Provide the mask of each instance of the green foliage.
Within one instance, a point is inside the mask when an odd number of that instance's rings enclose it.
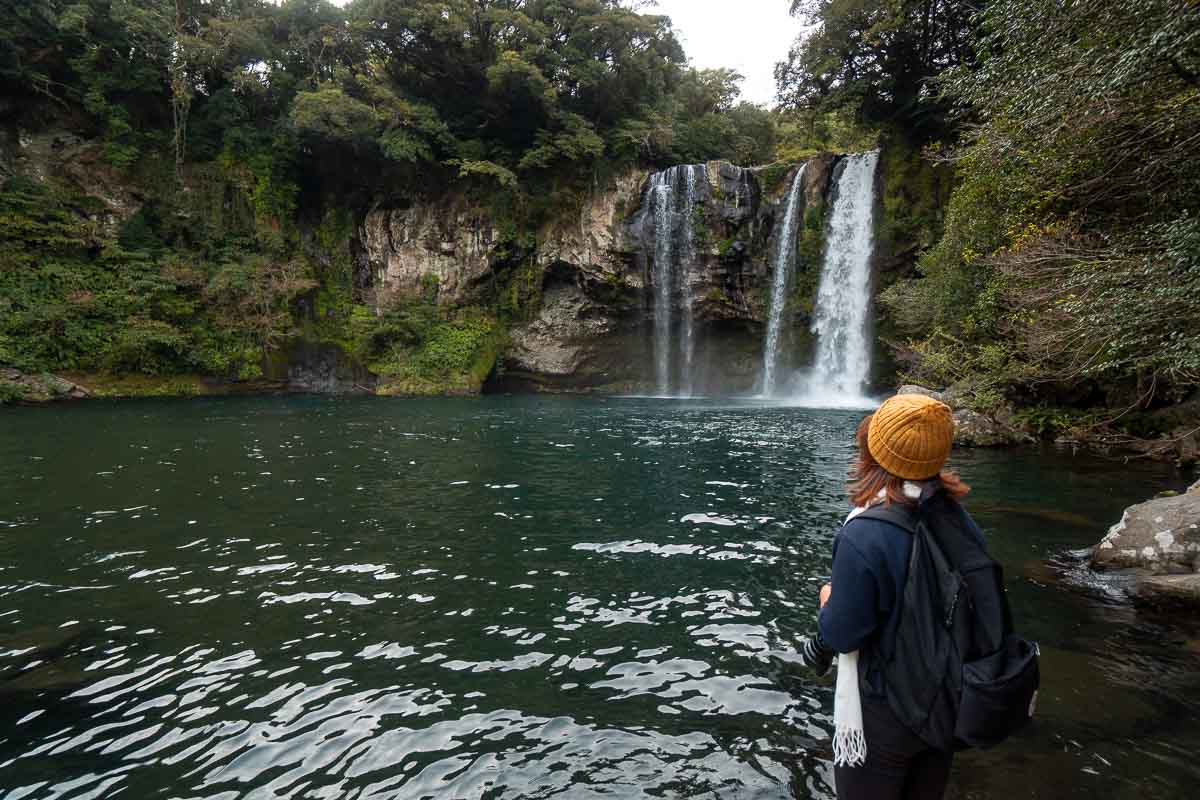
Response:
[[[859,122],[868,126],[901,126],[923,140],[940,137],[948,121],[945,102],[927,89],[927,82],[951,66],[973,63],[974,18],[978,5],[964,0],[899,0],[882,4],[871,0],[792,0],[792,13],[803,18],[807,29],[797,40],[785,61],[776,66],[778,93],[786,107],[812,112],[851,111]]]
[[[915,343],[921,371],[946,376],[949,364],[968,365],[1010,395],[1032,393],[1050,400],[1093,382],[1151,387],[1123,397],[1130,404],[1178,400],[1200,382],[1200,331],[1194,323],[1200,290],[1200,169],[1185,145],[1200,127],[1200,56],[1190,39],[1200,27],[1200,10],[1193,4],[1163,0],[1140,4],[1086,0],[1065,6],[1034,0],[1004,0],[991,5],[983,18],[982,70],[952,70],[944,80],[953,97],[976,112],[982,121],[955,154],[960,181],[949,203],[943,238],[921,258],[922,279],[895,285],[882,298],[902,327],[916,336],[923,326],[938,325],[951,339],[932,335]],[[1001,360],[984,358],[997,347],[1007,356]]]
[[[1,379],[0,380],[0,405],[6,405],[20,403],[24,398],[24,392],[20,385]]]
[[[114,372],[135,372],[150,375],[164,375],[177,371],[188,346],[186,335],[166,322],[160,320],[132,318],[121,325],[113,341],[106,349],[104,368]]]
[[[881,155],[881,171],[883,178],[880,194],[882,213],[876,233],[877,246],[896,257],[908,255],[911,259],[941,241],[944,210],[951,194],[953,171],[948,165],[936,163],[924,157],[920,150],[893,136],[885,137]]]
[[[468,309],[453,318],[444,318],[432,305],[408,304],[383,315],[371,328],[367,347],[380,355],[369,366],[382,377],[384,394],[429,394],[476,392],[494,368],[501,340],[500,330],[493,319],[477,310]]]
[[[131,218],[112,239],[81,212],[93,210],[90,202],[63,190],[14,178],[0,188],[0,340],[2,361],[27,371],[64,370],[134,372],[158,377],[196,371],[227,378],[255,378],[264,347],[292,328],[291,301],[314,285],[303,260],[271,258],[242,251],[206,267],[163,241],[164,226],[149,204]]]
[[[409,360],[409,368],[416,369],[419,374],[444,376],[457,372],[470,372],[494,332],[494,323],[482,316],[437,324],[430,332],[429,336]]]
[[[1014,416],[1018,425],[1039,438],[1050,439],[1069,435],[1092,426],[1097,422],[1094,415],[1080,410],[1042,404],[1020,409]]]
[[[765,109],[750,103],[736,102],[743,76],[730,69],[690,70],[684,73],[672,100],[672,119],[657,141],[647,140],[644,155],[663,163],[693,163],[722,159],[745,165],[768,163],[775,159],[777,132],[774,116]]]
[[[799,162],[824,152],[859,152],[873,149],[878,145],[879,133],[875,127],[857,122],[851,109],[835,108],[831,110],[786,108],[778,117],[778,157],[784,161]]]
[[[375,139],[382,121],[379,113],[368,104],[348,95],[341,89],[334,86],[324,86],[314,91],[301,93],[295,98],[289,118],[299,134],[333,143],[358,146]]]
[[[513,171],[491,161],[465,161],[456,159],[447,163],[458,168],[459,177],[482,176],[495,180],[502,187],[515,187],[519,180]]]

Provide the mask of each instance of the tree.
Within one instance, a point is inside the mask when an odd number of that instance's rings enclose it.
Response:
[[[1200,144],[1200,7],[1186,0],[995,0],[984,15],[979,69],[953,69],[943,78],[948,94],[975,123],[950,157],[961,180],[950,202],[944,239],[921,261],[939,323],[968,344],[1001,352],[1010,381],[1039,390],[1076,386],[1101,378],[1109,385],[1135,385],[1140,403],[1192,389],[1200,382],[1200,215],[1200,165],[1194,155]]]
[[[782,103],[786,108],[825,112],[850,108],[863,125],[895,127],[921,141],[937,137],[946,132],[948,108],[933,80],[946,69],[974,60],[973,19],[979,3],[971,0],[793,0],[792,12],[813,28],[799,37],[785,61],[776,66],[776,83]]]

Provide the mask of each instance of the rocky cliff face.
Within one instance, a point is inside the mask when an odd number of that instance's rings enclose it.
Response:
[[[648,201],[653,176],[645,169],[631,169],[595,184],[536,230],[522,228],[471,196],[453,192],[431,196],[417,192],[402,200],[381,201],[352,214],[345,233],[316,235],[306,222],[298,223],[307,258],[319,265],[350,257],[355,303],[385,304],[390,296],[436,302],[450,319],[464,313],[502,314],[498,362],[484,389],[649,391],[654,389],[655,274],[656,242],[661,235],[680,235],[678,221],[670,234],[658,231]],[[782,164],[749,169],[714,161],[691,170],[701,176],[685,225],[689,250],[672,279],[672,325],[678,338],[685,292],[691,309],[688,336],[694,351],[694,391],[726,393],[752,391],[759,374],[772,275],[771,256],[788,190],[799,164]],[[104,164],[101,145],[62,130],[31,133],[5,126],[0,132],[0,181],[15,175],[63,186],[91,200],[82,209],[97,240],[112,239],[154,199],[132,176]],[[316,289],[291,309],[296,324],[288,339],[263,357],[263,379],[295,390],[327,392],[374,391],[380,383],[341,335],[320,329],[331,311]],[[813,292],[818,276],[825,206],[836,156],[821,156],[808,161],[804,181],[805,219],[797,228],[799,261],[787,327],[788,349],[802,359]],[[206,213],[226,213],[204,206],[206,171],[197,168],[178,190],[182,199],[168,208],[173,224],[204,223]],[[251,237],[256,219],[249,209],[246,234]],[[213,204],[228,203],[227,192],[217,192]]]
[[[101,144],[78,136],[65,130],[28,131],[14,127],[1,127],[0,132],[0,182],[12,176],[24,176],[40,183],[55,180],[98,202],[86,210],[99,234],[115,235],[121,226],[142,207],[142,194],[117,170],[103,160]]]
[[[634,170],[614,177],[537,231],[528,253],[540,299],[524,321],[514,324],[490,387],[543,390],[647,390],[651,380],[655,238],[661,235],[646,208],[650,174]],[[702,390],[747,391],[757,377],[767,307],[772,237],[796,165],[750,170],[716,161],[703,166],[707,184],[697,190],[692,235],[694,253],[682,278],[692,296],[697,368]],[[488,211],[459,198],[370,209],[363,217],[357,234],[369,283],[381,291],[436,297],[437,303],[451,307],[471,302],[490,285],[514,249]],[[811,208],[823,208],[834,160],[830,155],[811,160],[804,187]]]
[[[439,303],[458,304],[468,301],[473,288],[485,278],[491,266],[500,234],[494,223],[483,210],[473,207],[461,198],[450,198],[434,203],[415,203],[402,207],[373,209],[366,214],[360,227],[361,244],[371,275],[371,284],[384,291],[410,295],[436,293]]]

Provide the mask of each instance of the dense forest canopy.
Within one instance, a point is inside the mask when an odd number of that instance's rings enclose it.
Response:
[[[635,12],[617,0],[357,0],[341,8],[322,0],[83,0],[49,0],[15,7],[0,45],[0,87],[8,98],[44,99],[82,111],[104,138],[110,163],[127,167],[169,135],[180,162],[247,152],[268,135],[272,151],[298,146],[333,175],[371,176],[383,169],[400,177],[452,167],[459,174],[479,174],[507,186],[536,173],[621,159],[664,164],[721,157],[771,157],[774,129],[766,110],[736,101],[740,76],[728,70],[700,71],[689,68],[667,17]]]
[[[493,208],[510,242],[500,249],[518,263],[533,229],[550,209],[569,207],[599,176],[636,163],[648,166],[726,158],[745,163],[773,160],[777,125],[768,110],[738,100],[738,73],[691,68],[666,16],[636,12],[618,0],[354,0],[341,8],[323,0],[6,0],[0,39],[0,116],[9,132],[60,129],[101,146],[89,177],[137,188],[139,211],[118,230],[95,230],[93,200],[67,188],[13,177],[0,195],[0,363],[31,369],[203,374],[247,378],[259,375],[263,350],[278,346],[293,334],[296,303],[316,291],[316,338],[335,342],[386,373],[416,359],[437,372],[474,368],[508,315],[527,313],[528,292],[500,285],[477,305],[478,319],[448,319],[427,305],[398,304],[381,317],[372,313],[345,248],[353,221],[348,212],[380,198],[466,191]]]

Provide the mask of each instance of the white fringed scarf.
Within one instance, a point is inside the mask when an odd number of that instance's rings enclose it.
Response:
[[[835,735],[833,741],[834,765],[844,767],[856,767],[864,764],[867,756],[867,744],[865,739],[859,682],[858,655],[858,651],[838,655],[834,708]],[[906,498],[919,500],[922,490],[921,485],[907,480],[903,487]],[[882,490],[868,506],[856,507],[845,520],[846,524],[868,508],[882,501],[886,495]]]

